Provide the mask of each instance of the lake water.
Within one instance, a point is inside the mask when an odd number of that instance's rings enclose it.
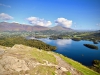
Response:
[[[91,41],[82,41],[84,40],[78,41],[74,41],[70,39],[63,39],[51,40],[47,38],[42,38],[44,39],[39,39],[42,41],[53,46],[56,46],[57,48],[57,50],[53,51],[61,54],[64,54],[62,55],[66,56],[83,64],[83,65],[90,66],[92,65],[92,61],[96,59],[99,60],[100,60],[100,43],[98,44],[94,44],[99,47],[99,50],[91,49],[84,46],[83,44],[93,44],[93,42]]]

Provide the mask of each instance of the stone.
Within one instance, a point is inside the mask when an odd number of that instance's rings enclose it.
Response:
[[[16,57],[8,56],[3,56],[1,60],[0,59],[0,64],[3,65],[4,69],[7,70],[14,71],[12,70],[17,71],[18,71],[18,72],[22,70],[24,71],[29,70],[29,69],[26,64],[24,60],[18,59]]]

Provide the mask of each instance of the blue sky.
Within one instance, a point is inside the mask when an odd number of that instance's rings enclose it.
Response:
[[[61,25],[61,26],[75,29],[84,30],[96,30],[100,29],[100,0],[0,0],[0,22],[4,21],[11,22],[17,22],[23,24],[23,23],[33,25],[47,26],[51,27],[57,25]]]

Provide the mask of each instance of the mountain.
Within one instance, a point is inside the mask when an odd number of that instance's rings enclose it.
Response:
[[[62,31],[72,31],[74,30],[70,28],[66,28],[61,26],[50,27],[52,28],[40,26],[36,25],[34,26],[22,24],[17,23],[13,23],[1,22],[0,25],[0,31],[42,31],[49,30]]]
[[[51,28],[51,30],[62,31],[72,31],[74,29],[63,27],[58,25],[56,26]]]
[[[33,26],[33,31],[40,31],[49,30],[49,28],[47,27],[39,26],[35,25],[37,26]]]
[[[49,28],[41,26],[33,26],[21,24],[17,23],[13,23],[1,22],[0,25],[0,31],[36,31],[49,30]]]
[[[63,56],[63,55],[48,51],[40,50],[36,48],[23,45],[19,44],[19,45],[17,44],[12,47],[10,47],[0,46],[0,75],[99,75],[99,74],[82,65],[79,63],[68,58]]]

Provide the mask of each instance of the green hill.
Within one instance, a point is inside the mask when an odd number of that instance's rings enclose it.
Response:
[[[12,47],[10,47],[0,46],[0,75],[100,75],[100,74],[99,74],[88,68],[75,61],[63,56],[64,55],[62,55],[49,51],[40,50],[34,47],[31,47],[20,44],[16,44]]]

